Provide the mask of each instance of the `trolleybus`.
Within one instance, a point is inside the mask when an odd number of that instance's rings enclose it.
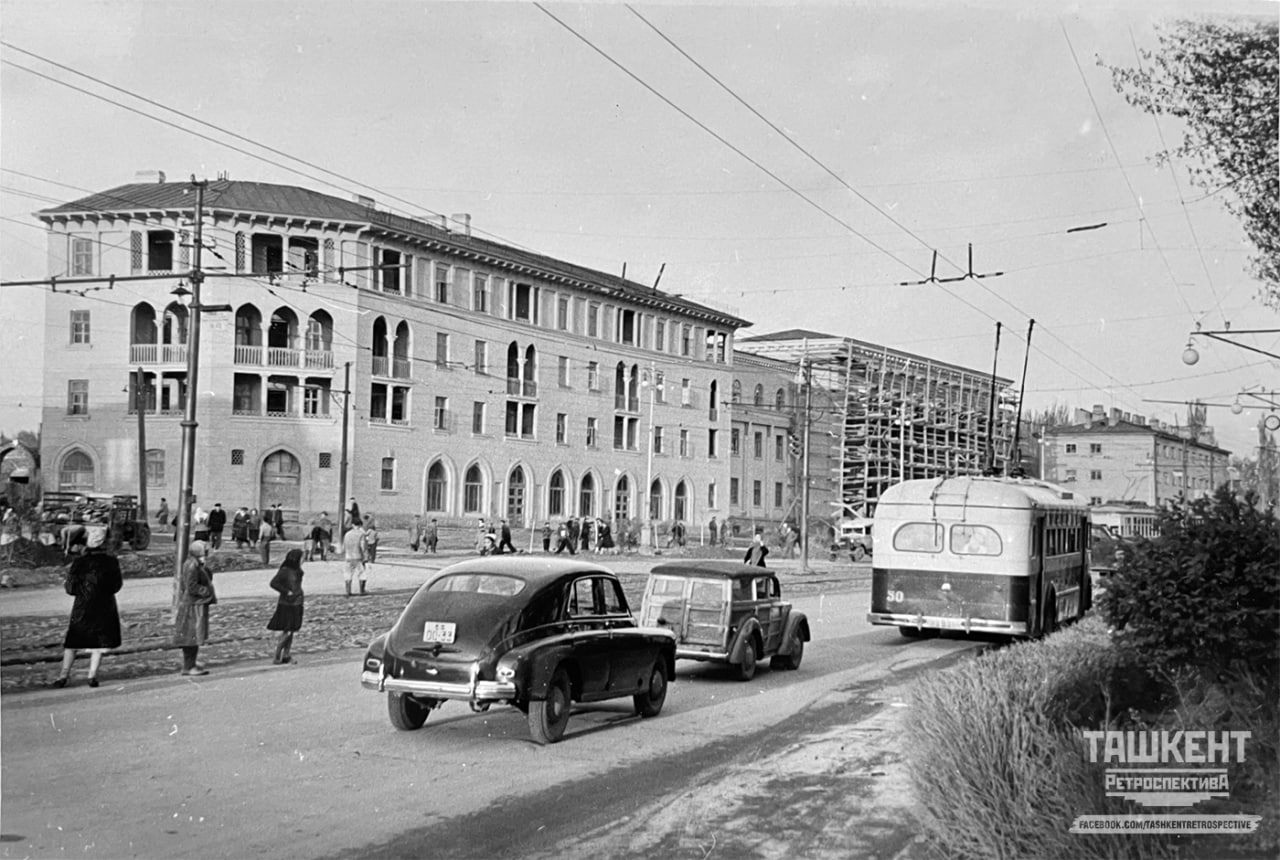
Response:
[[[1091,604],[1091,579],[1089,569],[1089,508],[1069,491],[1045,482],[1030,479],[974,476],[910,480],[891,487],[877,500],[873,529],[875,551],[869,621],[873,624],[898,626],[904,636],[920,636],[951,630],[1037,637],[1052,631],[1061,623],[1081,617]]]

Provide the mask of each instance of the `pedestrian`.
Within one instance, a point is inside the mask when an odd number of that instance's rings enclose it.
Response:
[[[194,541],[190,546],[188,558],[184,564],[180,579],[176,584],[174,615],[175,630],[173,644],[179,646],[182,652],[182,675],[189,676],[207,675],[208,671],[197,663],[199,647],[208,641],[209,607],[217,602],[211,572],[206,565],[207,545],[204,541]]]
[[[237,549],[243,549],[248,543],[248,509],[242,506],[235,511],[232,517],[231,526],[231,535]]]
[[[5,509],[0,530],[0,550],[6,563],[12,563],[15,548],[21,533],[21,523],[14,508],[10,506]]]
[[[721,523],[720,530],[720,541],[723,546],[728,546],[730,535],[730,525],[727,519]]]
[[[164,526],[168,524],[170,516],[170,509],[166,498],[161,497],[159,505],[156,514],[156,519],[159,526]]]
[[[263,518],[259,511],[256,507],[249,510],[247,525],[247,534],[251,546],[256,547],[259,540],[259,536]]]
[[[542,541],[544,552],[550,552],[550,544],[552,532],[550,521],[545,521],[541,531]]]
[[[282,541],[287,539],[284,530],[284,516],[283,511],[278,504],[273,504],[272,509],[271,519],[274,529],[275,537]]]
[[[557,545],[555,550],[555,554],[560,554],[563,550],[567,549],[572,556],[576,554],[575,547],[570,535],[569,521],[562,521],[557,534]]]
[[[345,593],[347,597],[352,596],[352,578],[359,578],[360,594],[366,594],[365,554],[366,550],[363,528],[360,519],[353,519],[350,530],[346,532],[342,540],[345,563],[344,572]]]
[[[609,522],[602,520],[597,520],[598,537],[597,544],[597,553],[614,554],[616,551],[611,526]]]
[[[208,545],[210,541],[209,514],[201,507],[197,506],[193,518],[192,539],[201,541]]]
[[[508,546],[514,555],[517,551],[512,542],[512,535],[507,519],[501,519],[501,539],[496,551],[497,554],[503,554]]]
[[[83,519],[83,515],[77,512],[73,515],[71,523],[63,528],[60,537],[63,551],[65,556],[79,555],[87,548],[88,529]]]
[[[371,567],[376,560],[379,540],[379,534],[373,515],[368,515],[364,520],[366,568]]]
[[[302,544],[304,560],[308,562],[312,560],[315,548],[314,535],[318,520],[317,515],[312,515],[308,520],[303,532],[303,540]]]
[[[67,594],[75,597],[63,645],[64,649],[60,673],[50,686],[65,687],[70,677],[77,649],[89,649],[88,686],[99,687],[97,676],[103,654],[110,649],[119,647],[121,643],[121,626],[115,595],[122,588],[122,575],[118,559],[105,551],[106,529],[95,528],[89,531],[86,553],[73,561],[67,574],[64,586]]]
[[[487,537],[489,532],[486,522],[484,518],[479,518],[478,523],[476,546],[476,551],[481,554],[485,554]]]
[[[409,538],[409,546],[412,552],[417,552],[420,546],[423,530],[423,526],[420,514],[414,514],[408,530]]]
[[[717,531],[718,527],[716,518],[713,516],[710,520],[708,525],[709,541],[709,545],[714,546],[717,544],[717,539],[718,535]]]
[[[349,529],[353,527],[356,520],[362,520],[359,507],[354,496],[349,499],[347,510],[345,511],[344,529]]]
[[[789,523],[784,522],[781,527],[782,529],[782,547],[784,555],[787,559],[791,559],[794,555],[795,548],[798,540],[798,532],[791,527]]]
[[[270,545],[274,537],[275,531],[275,527],[265,518],[260,522],[257,538],[257,544],[259,549],[262,566],[267,567],[270,563]]]
[[[316,528],[312,536],[320,554],[320,561],[326,561],[328,553],[333,551],[332,539],[333,525],[326,511],[322,511],[316,522]]]
[[[744,556],[743,563],[766,568],[765,559],[769,552],[768,548],[763,542],[763,537],[761,533],[756,532],[751,545]]]
[[[579,531],[579,536],[580,542],[579,547],[584,554],[589,552],[591,542],[593,521],[589,518],[584,516],[581,520]]]
[[[297,548],[290,550],[281,566],[269,584],[271,588],[279,593],[276,609],[267,626],[268,630],[279,631],[273,664],[285,664],[291,662],[290,650],[294,634],[302,625],[304,596],[302,587],[303,571],[301,566],[303,551]]]
[[[215,503],[213,510],[209,514],[208,520],[211,549],[217,550],[221,547],[223,532],[226,522],[226,513],[222,508],[221,503]]]
[[[436,518],[432,518],[425,528],[423,534],[424,552],[428,551],[436,555],[439,537],[438,523]]]
[[[578,521],[571,516],[567,521],[569,547],[571,554],[575,554],[575,550],[578,544],[580,529]]]

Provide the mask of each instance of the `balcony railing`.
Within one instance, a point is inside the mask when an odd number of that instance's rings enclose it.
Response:
[[[411,379],[411,361],[403,358],[397,358],[392,360],[392,377],[402,379]]]
[[[639,397],[634,397],[628,398],[623,394],[619,394],[615,393],[615,409],[620,411],[639,412]]]
[[[304,364],[307,369],[333,370],[334,366],[334,359],[332,351],[326,350],[311,350],[309,349],[305,351],[305,357]]]
[[[518,378],[508,377],[506,381],[507,385],[507,393],[509,394],[531,398],[537,397],[538,385],[536,381],[530,380],[522,380]]]
[[[372,359],[372,374],[376,376],[389,376],[389,370],[390,360],[388,356],[381,356],[375,355]]]
[[[267,347],[267,366],[276,367],[296,368],[302,366],[302,351],[289,348]]]
[[[130,344],[130,364],[180,363],[186,363],[186,344],[148,344]]]
[[[263,347],[259,345],[243,345],[237,344],[234,348],[234,363],[238,365],[249,365],[260,366],[263,362]]]

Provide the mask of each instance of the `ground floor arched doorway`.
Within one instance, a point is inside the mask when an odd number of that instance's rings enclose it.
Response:
[[[285,522],[295,522],[299,520],[301,493],[301,466],[296,457],[286,451],[281,450],[272,453],[263,462],[260,479],[260,509],[265,512],[277,503],[283,511]]]

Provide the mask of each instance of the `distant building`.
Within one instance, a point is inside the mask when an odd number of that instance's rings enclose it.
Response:
[[[1211,494],[1216,487],[1231,480],[1228,467],[1230,452],[1217,446],[1211,428],[1175,428],[1115,409],[1105,413],[1100,405],[1091,411],[1078,410],[1073,424],[1048,428],[1043,437],[1043,467],[1045,479],[1071,489],[1094,506],[1117,502],[1137,502],[1153,507],[1177,498],[1195,499]]]

